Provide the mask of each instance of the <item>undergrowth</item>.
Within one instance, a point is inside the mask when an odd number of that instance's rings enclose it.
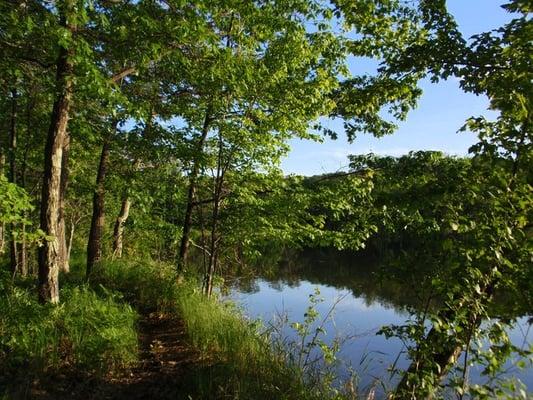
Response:
[[[193,276],[177,280],[173,265],[144,261],[122,260],[102,263],[96,266],[87,283],[83,278],[83,263],[72,263],[70,274],[62,276],[61,305],[41,305],[37,301],[34,285],[27,281],[20,281],[14,286],[7,275],[0,279],[0,308],[8,311],[0,314],[0,370],[10,371],[28,368],[36,373],[52,372],[67,368],[82,370],[97,374],[120,370],[135,364],[138,356],[136,322],[139,313],[158,313],[179,317],[185,326],[189,343],[199,354],[199,359],[180,383],[184,398],[281,399],[330,399],[340,397],[328,385],[308,384],[303,373],[280,348],[274,348],[268,336],[257,322],[247,321],[233,304],[216,298],[208,299],[199,290],[199,280]]]
[[[195,376],[197,393],[202,399],[213,395],[217,398],[232,398],[253,399],[258,398],[281,399],[319,399],[326,398],[325,387],[310,388],[305,384],[301,371],[286,363],[284,355],[273,350],[268,337],[260,332],[259,324],[244,320],[240,313],[232,304],[208,299],[197,290],[194,282],[188,282],[181,285],[177,303],[179,314],[183,318],[191,343],[207,357],[211,358],[211,369]]]
[[[123,297],[142,310],[178,315],[184,323],[189,342],[199,353],[203,362],[195,366],[190,375],[183,380],[186,386],[182,389],[192,398],[275,399],[322,399],[334,397],[334,393],[326,386],[315,385],[311,387],[306,384],[302,371],[298,367],[287,362],[289,358],[278,349],[274,350],[268,336],[263,333],[259,323],[246,320],[233,303],[214,298],[209,299],[200,292],[200,282],[195,275],[177,279],[173,265],[143,261],[131,261],[122,260],[99,264],[90,278],[91,285],[97,284],[123,293]]]
[[[96,287],[100,285],[108,289],[122,293],[125,300],[143,312],[156,311],[166,313],[174,312],[175,308],[178,289],[176,282],[176,275],[171,265],[149,261],[118,260],[105,262],[96,265],[89,279],[91,286]]]
[[[114,294],[103,288],[97,292],[86,286],[66,287],[61,290],[62,303],[58,305],[42,305],[38,303],[36,294],[31,290],[12,285],[9,278],[4,275],[0,281],[0,351],[0,372],[21,371],[39,374],[72,368],[98,374],[111,372],[131,365],[137,360],[137,335],[135,329],[137,314],[129,305],[124,303]]]

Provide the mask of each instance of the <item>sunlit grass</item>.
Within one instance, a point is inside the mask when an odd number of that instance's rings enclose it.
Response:
[[[68,368],[74,368],[95,373],[105,373],[132,365],[137,359],[137,334],[135,328],[137,314],[129,305],[122,302],[114,295],[108,291],[102,290],[98,294],[87,286],[67,287],[61,290],[62,303],[58,305],[42,305],[38,303],[36,293],[28,289],[12,286],[7,278],[1,281],[0,307],[3,311],[0,315],[0,369],[40,373]]]
[[[310,387],[306,385],[302,373],[298,368],[287,363],[287,356],[272,348],[269,337],[262,333],[258,323],[246,320],[233,304],[216,298],[209,299],[201,293],[199,280],[193,275],[177,281],[173,265],[144,261],[121,261],[101,263],[96,269],[90,280],[92,285],[98,284],[123,293],[124,298],[141,309],[176,315],[181,319],[185,327],[189,344],[199,352],[201,361],[186,379],[187,383],[184,389],[194,398],[231,398],[254,399],[258,398],[281,399],[321,399],[326,397],[326,387]]]

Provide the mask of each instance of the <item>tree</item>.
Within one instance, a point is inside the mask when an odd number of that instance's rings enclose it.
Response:
[[[463,39],[454,20],[447,11],[443,2],[419,2],[419,16],[429,35],[397,53],[386,72],[395,77],[421,73],[428,74],[434,80],[456,76],[465,91],[488,96],[492,109],[500,111],[496,121],[488,121],[482,117],[469,119],[464,128],[478,133],[479,143],[471,148],[472,166],[461,198],[450,197],[447,211],[439,225],[442,232],[451,229],[455,232],[452,237],[441,242],[440,262],[455,265],[452,285],[438,276],[434,281],[435,289],[447,292],[447,308],[435,313],[429,332],[417,332],[413,362],[397,389],[397,396],[401,398],[431,395],[455,363],[462,350],[471,349],[470,342],[483,332],[491,334],[496,346],[508,343],[504,332],[497,323],[485,330],[481,330],[481,321],[485,318],[495,292],[519,287],[530,262],[525,255],[531,251],[531,213],[527,206],[532,200],[531,173],[528,168],[533,154],[531,141],[532,123],[530,111],[532,98],[531,31],[531,4],[518,0],[505,5],[506,10],[519,14],[506,25],[494,31],[475,35],[469,42]],[[493,374],[515,348],[510,346],[500,357],[483,355],[481,349],[477,349],[476,357],[487,362],[486,373]],[[464,379],[458,384],[463,392],[468,389],[476,395],[488,396],[499,388],[469,387]]]
[[[60,204],[60,194],[63,147],[68,135],[67,128],[72,99],[73,81],[73,55],[72,43],[68,40],[61,43],[56,63],[56,92],[46,144],[44,172],[41,206],[41,228],[48,237],[39,251],[39,297],[41,302],[48,302],[55,303],[59,302],[59,287],[58,280],[60,248],[58,234],[58,219]],[[59,25],[67,35],[71,36],[77,28],[77,17],[73,0],[67,0],[59,6]]]

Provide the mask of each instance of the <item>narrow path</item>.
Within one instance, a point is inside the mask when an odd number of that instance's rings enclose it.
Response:
[[[117,391],[111,391],[105,398],[118,398],[122,397],[130,399],[179,399],[184,377],[199,361],[198,354],[186,344],[183,323],[174,317],[164,316],[152,314],[143,318],[139,324],[140,362],[138,366],[132,370],[129,376],[124,376],[110,382],[121,388]]]
[[[104,399],[126,399],[130,400],[151,399],[171,400],[188,399],[183,394],[183,389],[195,368],[202,364],[198,354],[186,344],[184,327],[181,321],[175,317],[155,314],[150,314],[142,317],[139,323],[139,363],[136,367],[115,376],[99,377],[68,373],[40,379],[20,381],[11,393],[9,398],[18,399],[62,400],[67,399],[99,400]]]

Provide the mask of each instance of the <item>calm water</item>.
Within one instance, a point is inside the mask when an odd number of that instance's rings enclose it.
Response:
[[[334,307],[333,318],[325,324],[326,333],[323,339],[330,342],[336,337],[350,338],[343,346],[338,356],[341,361],[338,372],[342,380],[348,378],[352,369],[359,377],[359,389],[365,391],[375,385],[393,386],[396,380],[387,369],[394,363],[401,368],[407,368],[408,362],[401,351],[406,350],[399,339],[388,339],[375,333],[384,325],[404,323],[409,318],[408,306],[415,306],[423,296],[415,278],[405,277],[399,284],[382,278],[383,272],[377,262],[339,253],[306,252],[292,257],[275,268],[258,270],[258,275],[253,278],[241,279],[233,283],[230,297],[242,306],[246,315],[253,319],[260,319],[267,325],[276,324],[282,316],[287,316],[290,322],[302,322],[309,303],[309,297],[318,288],[324,301],[315,307],[323,317]],[[514,344],[528,347],[533,340],[533,329],[529,329],[527,318],[523,317],[510,335]],[[508,374],[518,378],[528,386],[528,391],[533,391],[533,369],[519,370],[510,364]],[[281,330],[284,337],[296,338],[295,331],[285,324]],[[479,383],[484,382],[475,368],[471,373],[471,379]]]

